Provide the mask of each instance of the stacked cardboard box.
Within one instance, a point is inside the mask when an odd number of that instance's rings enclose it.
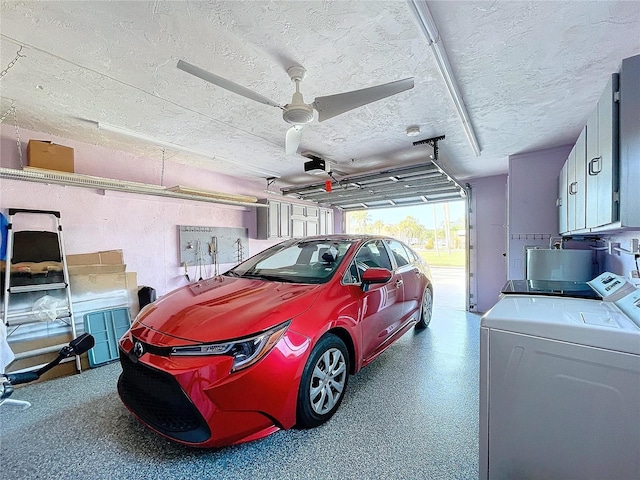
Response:
[[[111,250],[80,254],[67,255],[67,261],[70,277],[70,284],[76,318],[79,318],[78,314],[97,310],[127,306],[133,319],[138,312],[137,277],[136,272],[127,272],[122,250]]]
[[[83,326],[85,315],[92,312],[128,306],[131,319],[135,317],[139,311],[137,277],[136,272],[127,272],[122,250],[113,250],[67,256],[67,261],[75,322],[79,332],[84,330]],[[41,331],[35,330],[30,338],[10,343],[13,353],[19,354],[66,343],[71,340],[71,334],[56,333],[52,335],[48,333],[50,329],[46,323],[42,323]],[[46,363],[56,357],[57,351],[18,359],[11,364],[8,371],[27,369]],[[76,373],[75,361],[63,364],[44,375],[42,380]],[[89,368],[86,353],[82,358],[83,369]]]

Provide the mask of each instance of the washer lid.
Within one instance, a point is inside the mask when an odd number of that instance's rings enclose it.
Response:
[[[606,349],[640,355],[640,327],[612,303],[595,300],[542,296],[508,295],[499,300],[493,308],[482,317],[481,327],[495,329]]]

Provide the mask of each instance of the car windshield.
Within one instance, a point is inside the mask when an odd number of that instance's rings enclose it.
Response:
[[[229,276],[261,279],[265,280],[296,283],[321,284],[330,280],[342,261],[352,242],[347,240],[315,239],[284,242],[268,249],[240,264],[223,275]]]

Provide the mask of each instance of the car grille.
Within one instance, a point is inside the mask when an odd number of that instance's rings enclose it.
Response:
[[[121,350],[119,355],[123,370],[118,381],[118,392],[123,402],[144,422],[164,435],[181,441],[193,443],[200,443],[209,439],[211,433],[204,419],[175,379],[171,375],[132,360],[129,355]]]

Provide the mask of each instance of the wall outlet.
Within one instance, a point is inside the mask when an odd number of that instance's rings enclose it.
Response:
[[[630,251],[635,254],[640,254],[640,243],[639,239],[633,238],[632,237],[630,244]]]
[[[608,249],[608,253],[611,255],[620,255],[620,252],[616,250],[616,248],[620,248],[620,243],[614,242],[609,242]]]

